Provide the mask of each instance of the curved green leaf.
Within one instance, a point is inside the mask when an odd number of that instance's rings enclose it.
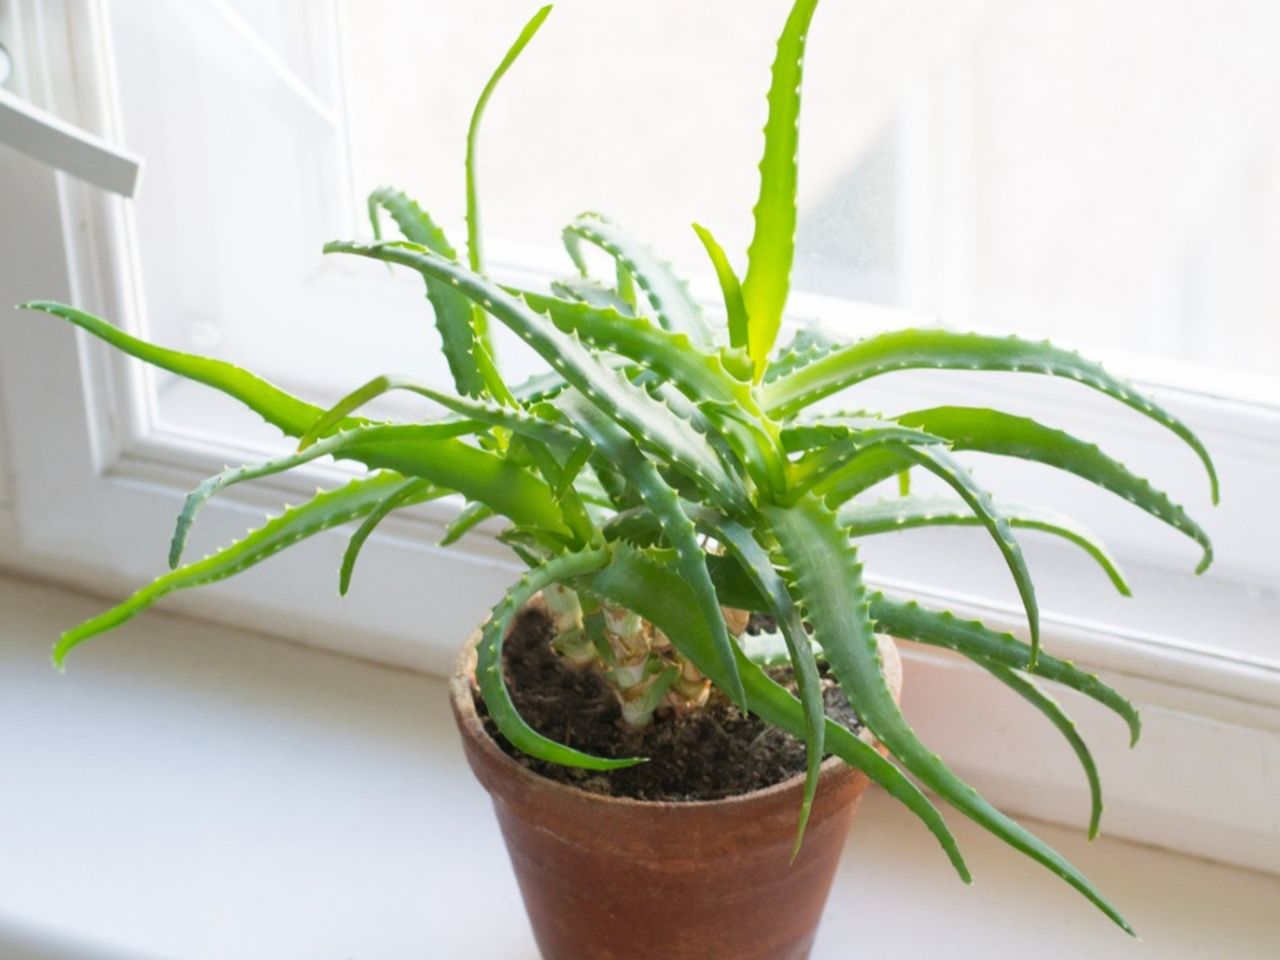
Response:
[[[117,627],[148,608],[163,597],[176,591],[220,581],[246,570],[304,538],[364,516],[379,506],[389,494],[403,483],[403,478],[393,473],[383,473],[357,480],[335,490],[320,493],[304,504],[286,509],[281,516],[269,519],[264,525],[210,556],[161,576],[120,604],[63,634],[53,650],[54,665],[61,668],[69,651],[85,640]]]
[[[815,325],[801,326],[787,345],[780,349],[770,362],[764,378],[764,383],[769,384],[825,356],[839,348],[839,344],[821,328]]]
[[[1101,788],[1097,770],[1090,751],[1073,723],[1056,702],[1022,674],[996,661],[974,656],[971,659],[1007,685],[1047,716],[1054,725],[1064,736],[1080,760],[1090,787],[1091,809],[1089,837],[1094,840],[1098,831],[1102,809]],[[759,666],[767,668],[789,664],[791,660],[790,645],[777,633],[763,633],[753,636],[744,636],[740,645],[745,655]],[[805,639],[812,652],[815,644]]]
[[[581,277],[571,277],[552,281],[551,286],[554,295],[564,300],[579,301],[593,307],[611,310],[625,316],[635,316],[632,305],[615,290],[595,280]]]
[[[49,314],[67,320],[124,353],[157,367],[211,387],[235,399],[289,436],[300,437],[324,413],[323,409],[291,395],[258,376],[227,362],[171,350],[134,337],[99,318],[70,306],[48,301],[31,301],[20,308]],[[366,422],[359,419],[338,424],[339,429],[348,430]]]
[[[869,441],[894,441],[909,444],[943,443],[944,439],[914,428],[905,426],[880,414],[862,412],[857,414],[842,414],[837,417],[826,417],[817,420],[788,423],[781,428],[780,434],[784,449],[790,452],[802,452],[818,448],[824,453],[833,445],[849,439],[852,447],[867,446]]]
[[[501,407],[444,393],[413,377],[387,374],[375,377],[340,400],[324,414],[300,440],[299,451],[306,450],[318,437],[326,435],[334,426],[354,411],[386,393],[399,390],[411,392],[430,400],[468,419],[438,424],[443,429],[452,427],[457,435],[473,432],[475,422],[504,428],[548,444],[575,444],[576,438],[572,432],[552,422],[530,415],[520,408]]]
[[[483,271],[483,257],[476,171],[479,131],[484,112],[496,87],[534,36],[551,12],[553,6],[547,5],[539,9],[527,23],[490,76],[474,106],[467,133],[465,170],[466,192],[466,214],[469,264],[472,271],[478,273]]]
[[[528,725],[518,713],[506,685],[502,663],[503,640],[514,616],[538,591],[557,583],[592,572],[607,563],[610,557],[608,550],[601,548],[556,557],[524,574],[493,610],[484,628],[478,650],[476,674],[481,695],[493,721],[503,735],[512,745],[529,756],[560,765],[595,770],[619,769],[644,762],[644,758],[608,759],[581,752],[543,736]]]
[[[200,507],[219,490],[236,483],[277,474],[324,456],[356,460],[370,467],[392,469],[408,476],[423,478],[440,487],[486,503],[515,522],[554,533],[569,533],[561,510],[546,483],[506,459],[441,435],[447,425],[371,424],[329,436],[299,453],[262,462],[228,469],[207,479],[188,495],[178,519],[170,551],[170,566],[177,566],[191,526]]]
[[[466,505],[456,518],[448,525],[442,538],[439,543],[440,546],[448,546],[458,541],[469,531],[494,515],[492,509],[481,503],[473,502]]]
[[[428,300],[431,304],[445,357],[458,392],[467,396],[480,396],[487,385],[478,351],[470,301],[454,292],[448,285],[433,278],[424,277]],[[421,245],[450,260],[457,260],[457,253],[443,231],[417,203],[402,192],[389,188],[382,188],[373,192],[368,199],[369,215],[375,238],[381,240],[381,226],[378,211],[383,208],[390,214],[405,239]]]
[[[1191,447],[1203,464],[1209,476],[1213,501],[1218,502],[1218,479],[1208,451],[1187,425],[1125,382],[1107,373],[1100,365],[1047,343],[1036,343],[1015,338],[960,333],[939,329],[907,329],[876,335],[841,348],[766,386],[765,406],[772,416],[788,417],[816,401],[856,383],[889,372],[925,368],[959,370],[1023,372],[1069,378],[1104,393],[1166,427]]]
[[[946,438],[955,450],[969,450],[1035,461],[1070,472],[1127,500],[1195,541],[1204,551],[1196,572],[1201,573],[1211,564],[1213,557],[1212,545],[1207,533],[1165,494],[1105,454],[1095,445],[1086,443],[1065,432],[1044,426],[1033,420],[989,409],[951,406],[915,411],[896,418],[901,424],[916,427]]]
[[[1121,915],[1077,869],[1050,847],[988,803],[920,742],[902,715],[885,682],[860,566],[854,549],[836,523],[836,518],[817,499],[807,498],[788,508],[766,507],[764,513],[791,573],[793,592],[840,683],[869,729],[908,770],[981,826],[1052,871],[1084,895],[1126,932],[1133,931]]]
[[[697,302],[689,291],[686,283],[675,274],[670,263],[661,259],[646,245],[638,241],[610,219],[599,213],[587,212],[580,215],[562,231],[565,246],[581,274],[587,275],[587,264],[581,250],[581,243],[585,241],[600,248],[626,269],[639,285],[662,327],[674,333],[685,333],[696,345],[709,346],[714,339]]]
[[[840,525],[856,537],[928,526],[977,525],[982,522],[963,501],[942,497],[903,497],[871,503],[848,502],[838,510]],[[1035,506],[1020,504],[998,504],[998,508],[1011,527],[1038,530],[1066,539],[1085,550],[1100,566],[1121,594],[1128,596],[1132,593],[1117,563],[1103,543],[1087,529],[1067,516]]]
[[[809,451],[791,465],[788,492],[791,497],[798,497],[811,488],[825,488],[824,484],[840,474],[844,467],[877,446],[900,450],[903,446],[940,445],[946,442],[944,438],[888,420],[869,417],[859,420],[845,417],[839,425],[809,424],[784,428],[780,436],[785,449],[805,449]]]
[[[1075,724],[1057,702],[1026,676],[994,661],[980,661],[980,665],[1047,717],[1060,732],[1076,754],[1085,773],[1090,788],[1091,808],[1088,836],[1091,841],[1097,837],[1103,808],[1100,779],[1091,753]]]
[[[1031,667],[1030,648],[1011,634],[994,631],[977,621],[962,620],[949,612],[929,610],[912,601],[898,601],[877,593],[871,595],[871,615],[879,630],[896,637],[954,650],[972,659],[989,660],[1019,670],[1028,671]],[[1071,688],[1095,700],[1121,717],[1128,724],[1131,746],[1137,743],[1141,733],[1141,717],[1131,703],[1093,674],[1088,674],[1071,664],[1042,652],[1034,666],[1036,675]]]
[[[748,318],[748,349],[755,366],[755,381],[762,380],[780,326],[789,289],[790,275],[794,256],[800,100],[806,34],[818,0],[796,0],[778,42],[768,99],[768,118],[764,129],[765,145],[760,165],[760,190],[754,210],[754,231],[748,250],[748,268],[741,287]]]
[[[1039,652],[1039,614],[1034,585],[1023,554],[1009,524],[987,491],[975,481],[967,468],[940,446],[917,446],[902,444],[885,444],[879,448],[861,452],[847,467],[866,469],[866,465],[857,462],[868,454],[884,451],[888,456],[888,464],[892,468],[895,458],[905,465],[917,464],[937,476],[954,489],[987,530],[1001,553],[1014,580],[1026,614],[1031,639],[1032,663]],[[811,493],[828,503],[845,501],[844,491],[831,488],[841,475],[839,470],[815,485]],[[899,471],[891,468],[887,476]]]
[[[342,558],[339,579],[339,595],[344,596],[348,593],[354,568],[364,544],[384,518],[397,509],[443,496],[445,492],[435,488],[426,480],[417,478],[406,481],[391,493],[372,511],[368,514],[352,536]]]
[[[631,316],[610,308],[523,291],[522,298],[537,313],[547,316],[561,332],[577,335],[593,346],[614,352],[672,381],[694,401],[735,406],[758,417],[763,415],[748,384],[740,376],[748,370],[744,356],[736,351],[698,348],[685,333],[667,331],[653,325],[647,318]]]
[[[710,231],[695,222],[693,228],[702,243],[715,270],[726,308],[730,347],[745,350],[748,344],[748,320],[740,282],[725,253]]]

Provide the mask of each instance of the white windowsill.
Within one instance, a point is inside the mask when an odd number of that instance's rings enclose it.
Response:
[[[76,652],[64,677],[48,668],[47,647],[58,630],[100,609],[99,601],[17,579],[0,579],[6,626],[0,646],[0,753],[10,774],[0,795],[0,955],[11,958],[456,957],[531,960],[536,956],[487,798],[464,766],[441,681],[156,613]],[[1039,824],[1037,830],[1077,863],[1116,900],[1145,938],[1132,943],[1056,879],[952,816],[977,880],[971,889],[959,883],[928,835],[890,801],[873,791],[859,814],[814,956],[818,960],[848,955],[851,942],[869,956],[1019,956],[1088,958],[1271,957],[1280,934],[1280,879],[1106,838],[1090,846],[1076,832]]]

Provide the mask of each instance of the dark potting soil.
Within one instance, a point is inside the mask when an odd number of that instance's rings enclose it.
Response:
[[[744,713],[716,691],[704,708],[688,712],[659,710],[648,727],[638,732],[623,726],[614,693],[594,671],[576,668],[552,651],[553,627],[548,617],[536,608],[521,612],[503,647],[506,680],[518,712],[536,731],[576,749],[611,758],[645,755],[649,762],[609,772],[588,771],[539,761],[519,752],[499,734],[478,696],[475,703],[489,733],[514,759],[545,777],[600,794],[663,801],[714,800],[773,785],[805,771],[805,752],[803,742]],[[828,716],[857,731],[858,718],[833,680],[824,676],[824,695]],[[793,687],[789,668],[776,668],[770,672],[781,683]]]

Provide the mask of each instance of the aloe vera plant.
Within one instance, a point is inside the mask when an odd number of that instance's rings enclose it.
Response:
[[[922,819],[966,882],[966,865],[939,811],[908,774],[962,813],[1064,879],[1127,931],[1125,919],[1075,867],[981,797],[916,737],[885,685],[876,632],[955,650],[1027,700],[1062,732],[1082,763],[1092,794],[1091,837],[1103,805],[1095,764],[1070,719],[1040,685],[1047,680],[1078,691],[1117,713],[1137,741],[1141,723],[1131,704],[1100,680],[1041,650],[1035,590],[1017,535],[1028,529],[1060,537],[1087,552],[1122,593],[1128,584],[1104,546],[1078,523],[1040,507],[999,503],[972,477],[959,455],[970,450],[1034,461],[1077,474],[1197,541],[1210,562],[1210,540],[1180,506],[1098,448],[1049,426],[991,409],[940,407],[897,415],[813,412],[813,403],[875,376],[910,369],[1010,371],[1072,379],[1140,412],[1190,446],[1207,470],[1215,503],[1218,487],[1208,453],[1184,423],[1096,364],[1045,343],[935,329],[904,329],[843,343],[807,330],[778,348],[794,250],[800,94],[805,41],[817,0],[796,0],[780,37],[773,69],[753,233],[742,279],[709,229],[695,225],[722,290],[727,321],[720,330],[668,264],[606,216],[585,213],[566,226],[563,239],[576,272],[543,291],[511,289],[487,277],[482,253],[476,165],[482,111],[504,75],[547,17],[547,7],[530,21],[483,90],[467,135],[467,254],[464,259],[422,207],[395,189],[379,189],[368,199],[375,241],[328,243],[326,252],[377,259],[420,274],[454,383],[453,393],[398,374],[376,378],[325,410],[228,363],[164,349],[69,306],[37,301],[25,306],[65,319],[132,356],[230,395],[299,442],[294,454],[225,471],[191,492],[176,525],[168,572],[119,605],[63,634],[53,652],[58,666],[78,643],[118,626],[168,593],[231,577],[314,533],[358,521],[339,578],[345,594],[362,544],[388,513],[452,493],[468,501],[444,539],[451,543],[491,516],[506,521],[501,538],[529,567],[488,619],[478,651],[478,688],[497,727],[515,747],[545,761],[607,771],[643,760],[596,757],[556,742],[531,728],[516,711],[501,668],[504,635],[519,609],[540,592],[556,626],[555,649],[582,669],[598,670],[616,691],[626,722],[643,727],[658,709],[695,710],[720,695],[806,743],[806,787],[796,830],[799,844],[825,756],[834,754],[867,774]],[[1027,640],[868,589],[858,549],[863,538],[902,528],[968,524],[985,528],[1006,562],[1027,614]],[[182,564],[186,536],[204,501],[229,485],[293,468],[324,455],[364,464],[368,474],[288,509],[243,539],[200,561]],[[541,356],[550,370],[523,384],[505,382],[488,331],[503,324]],[[416,392],[446,408],[447,415],[419,422],[377,422],[358,415],[369,400],[395,390]],[[824,714],[818,662],[826,664],[888,757]],[[915,468],[938,477],[955,495],[867,501],[864,494],[878,483]],[[743,638],[747,612],[765,613],[778,627],[774,636]],[[775,663],[791,664],[798,692],[794,696],[765,670]],[[612,260],[611,276],[592,278],[587,247]],[[401,239],[381,240],[384,217],[395,223]]]

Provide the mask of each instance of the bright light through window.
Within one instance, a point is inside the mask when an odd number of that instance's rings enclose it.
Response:
[[[1280,8],[1263,0],[1231,4],[990,2],[848,0],[821,8],[807,67],[797,285],[801,290],[917,310],[953,325],[1019,330],[1134,358],[1139,372],[1246,396],[1270,395],[1280,369],[1280,153],[1275,126]],[[150,162],[137,216],[150,325],[162,339],[273,364],[293,382],[323,382],[329,370],[345,384],[405,362],[401,308],[425,313],[415,294],[316,292],[322,239],[356,228],[360,195],[385,181],[411,191],[461,238],[462,142],[473,97],[532,6],[511,0],[469,4],[364,0],[329,7],[299,2],[174,4],[137,0],[112,7],[127,138]],[[537,267],[554,266],[560,226],[585,208],[609,212],[696,278],[709,273],[688,221],[710,225],[730,251],[746,248],[772,37],[785,13],[785,2],[565,2],[558,9],[491,104],[482,147],[482,207],[494,257]],[[288,349],[302,330],[328,331],[328,347],[315,356]],[[433,352],[424,322],[422,356]]]

